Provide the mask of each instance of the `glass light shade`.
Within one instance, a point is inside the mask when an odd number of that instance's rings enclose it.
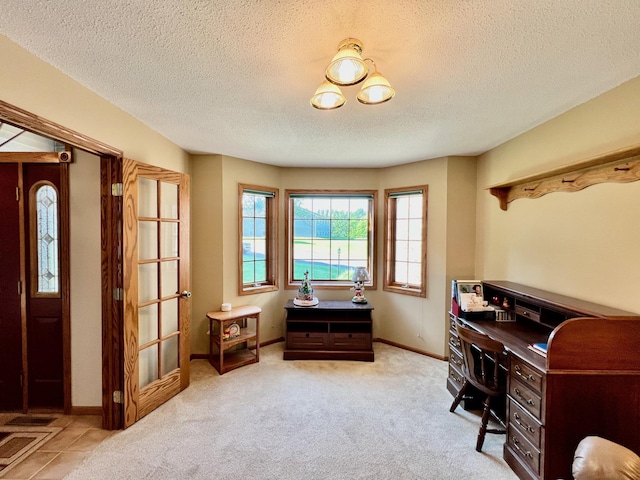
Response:
[[[315,108],[322,110],[329,110],[341,107],[346,101],[346,99],[338,87],[330,82],[325,80],[316,91],[310,101],[311,105]]]
[[[361,56],[361,44],[356,40],[348,40],[342,41],[339,46],[339,50],[325,70],[325,77],[332,83],[343,86],[347,86],[356,84],[363,80],[368,74],[368,68]]]
[[[357,96],[358,102],[365,104],[379,104],[390,100],[395,94],[395,90],[391,87],[389,83],[381,74],[376,71],[367,78]]]
[[[369,275],[365,267],[356,267],[356,268],[352,276],[352,281],[357,282],[364,282],[362,283],[369,281],[370,279]]]

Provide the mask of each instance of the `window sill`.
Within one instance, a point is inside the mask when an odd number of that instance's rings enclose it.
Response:
[[[245,287],[238,292],[239,296],[257,294],[269,292],[278,290],[278,285],[262,285],[257,287]]]
[[[418,288],[406,287],[399,286],[393,285],[385,285],[383,288],[384,291],[405,295],[415,296],[420,297],[426,298],[426,291]]]

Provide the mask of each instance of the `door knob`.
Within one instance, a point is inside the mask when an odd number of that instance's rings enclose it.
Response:
[[[184,298],[190,298],[192,294],[191,293],[190,291],[185,290],[181,292],[181,296]]]

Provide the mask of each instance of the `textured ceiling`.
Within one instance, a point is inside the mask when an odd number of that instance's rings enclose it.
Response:
[[[311,0],[2,0],[0,4],[0,32],[192,153],[218,153],[276,165],[342,167],[385,166],[444,156],[479,154],[640,74],[640,0]],[[323,72],[341,39],[352,36],[364,41],[363,57],[372,57],[397,92],[392,101],[376,106],[363,106],[355,100],[358,86],[343,88],[348,103],[336,111],[317,111],[308,101],[323,79]]]

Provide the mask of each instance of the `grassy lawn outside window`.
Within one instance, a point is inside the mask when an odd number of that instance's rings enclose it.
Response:
[[[287,211],[286,227],[287,243],[287,288],[297,288],[304,277],[304,272],[309,272],[309,278],[313,283],[314,288],[342,288],[354,286],[351,278],[355,268],[361,266],[367,268],[372,278],[369,288],[375,288],[374,275],[374,211],[376,191],[346,191],[286,190]]]
[[[239,295],[245,295],[269,291],[278,290],[278,218],[278,190],[267,187],[239,184],[239,236],[240,241],[239,250],[239,284],[238,289]]]

